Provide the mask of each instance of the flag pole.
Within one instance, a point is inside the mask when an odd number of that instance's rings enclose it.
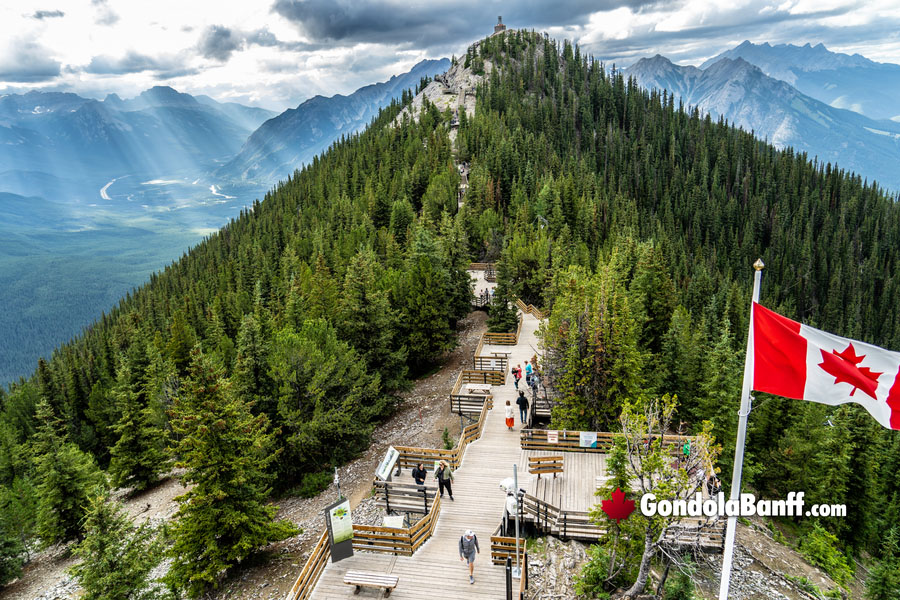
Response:
[[[744,450],[748,417],[751,409],[751,399],[750,394],[753,375],[754,342],[753,329],[753,305],[751,304],[749,328],[747,342],[740,408],[731,488],[730,495],[730,500],[739,500]],[[737,515],[728,517],[723,555],[722,571],[720,583],[719,600],[727,600],[728,596],[736,530]],[[759,302],[761,275],[765,265],[760,258],[752,265],[755,270],[752,298],[754,304]]]

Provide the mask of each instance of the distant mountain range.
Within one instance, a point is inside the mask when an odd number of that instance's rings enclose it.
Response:
[[[252,134],[235,157],[216,172],[220,176],[271,183],[282,179],[323,151],[336,139],[342,135],[355,133],[365,127],[377,113],[393,99],[399,98],[403,90],[415,87],[423,77],[432,77],[449,69],[451,63],[448,59],[420,61],[409,72],[393,77],[388,81],[363,87],[348,96],[336,95],[328,98],[316,96],[264,123]]]
[[[379,110],[425,77],[447,70],[449,60],[420,62],[409,72],[361,89],[348,96],[316,97],[280,115],[262,109],[181,93],[169,87],[154,87],[129,100],[112,93],[101,101],[69,93],[32,92],[0,96],[0,307],[0,386],[34,369],[35,360],[80,331],[134,287],[248,206],[277,180],[284,179],[343,134],[350,134],[364,127]]]
[[[236,153],[252,130],[275,113],[266,110],[218,103],[208,98],[201,102],[189,95],[180,93],[169,87],[153,87],[134,99],[126,100],[110,94],[103,102],[68,93],[29,92],[21,95],[7,95],[0,98],[0,161],[5,171],[44,172],[60,178],[97,180],[129,172],[156,173],[208,168],[217,160],[224,160]],[[35,190],[18,190],[30,195]]]
[[[742,58],[748,62],[759,67],[765,74],[788,83],[804,94],[837,108],[846,108],[865,115],[873,119],[892,119],[900,122],[900,65],[876,62],[857,54],[851,55],[831,52],[823,44],[798,46],[789,44],[771,45],[767,43],[757,44],[746,41],[741,44],[703,63],[700,68],[705,69],[723,58],[737,59]]]
[[[758,67],[741,58],[722,58],[702,68],[676,65],[658,54],[654,58],[642,59],[626,70],[642,87],[668,90],[687,105],[694,106],[716,118],[720,116],[781,148],[789,146],[818,157],[819,161],[836,163],[842,168],[855,171],[870,181],[874,179],[887,188],[900,191],[900,123],[885,120],[876,121],[853,111],[835,108],[802,93],[784,81],[768,76]]]

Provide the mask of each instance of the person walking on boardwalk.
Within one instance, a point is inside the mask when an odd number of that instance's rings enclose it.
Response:
[[[515,367],[513,367],[512,372],[514,379],[514,384],[516,389],[518,390],[519,382],[522,377],[522,371],[521,364],[519,364]]]
[[[463,536],[459,539],[459,545],[460,561],[466,560],[469,568],[469,576],[470,584],[474,584],[474,563],[476,555],[480,550],[477,538],[472,530],[467,530]]]
[[[505,420],[508,430],[512,431],[514,424],[514,410],[509,400],[506,400],[505,407]]]
[[[521,423],[524,425],[527,419],[527,414],[529,406],[529,401],[525,395],[524,391],[519,391],[519,395],[515,403],[519,406]]]
[[[530,386],[533,372],[533,367],[527,359],[525,362],[526,385]]]
[[[443,498],[445,488],[451,501],[454,500],[452,492],[452,488],[451,484],[453,480],[453,476],[452,471],[446,461],[441,460],[434,476],[438,480],[440,495]]]
[[[424,463],[419,462],[416,466],[412,471],[412,475],[417,485],[424,485],[427,473],[424,467]]]

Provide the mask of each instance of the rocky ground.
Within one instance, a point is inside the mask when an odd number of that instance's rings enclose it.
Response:
[[[416,381],[410,391],[403,394],[403,401],[398,411],[375,431],[372,444],[364,455],[339,469],[341,493],[351,500],[354,523],[380,524],[383,515],[370,495],[375,469],[390,444],[442,448],[442,433],[446,427],[454,443],[460,432],[459,417],[449,412],[448,394],[460,370],[471,367],[471,357],[482,333],[486,330],[486,313],[475,311],[459,324],[459,344],[436,371]],[[290,520],[303,530],[300,535],[272,545],[230,576],[217,591],[208,596],[208,600],[240,599],[281,600],[293,584],[324,525],[323,510],[337,498],[337,486],[333,484],[315,498],[286,497],[277,500],[279,517]],[[0,598],[12,600],[66,600],[78,597],[78,584],[65,571],[77,562],[70,557],[66,546],[54,546],[35,555],[26,567],[21,578],[0,590]],[[147,518],[158,524],[170,519],[177,509],[175,498],[186,491],[174,476],[149,490],[130,499],[118,494],[130,515],[139,522]]]
[[[836,587],[836,583],[821,570],[811,565],[792,547],[776,541],[761,518],[751,520],[750,526],[739,524],[731,585],[729,597],[735,600],[818,600],[817,596],[810,594],[785,576],[805,577],[824,593]],[[573,599],[577,597],[574,586],[575,577],[586,560],[586,545],[575,541],[565,542],[549,537],[530,543],[529,591],[526,597],[530,600],[552,600]],[[717,599],[721,568],[721,555],[712,555],[699,566],[696,578],[698,599],[713,600]],[[862,599],[864,591],[860,583],[854,582],[844,597],[850,599]],[[652,578],[659,582],[660,573],[653,573]]]

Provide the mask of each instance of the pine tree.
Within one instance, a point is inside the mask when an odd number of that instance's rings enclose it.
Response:
[[[390,304],[388,291],[380,288],[376,273],[377,259],[372,250],[364,250],[357,253],[348,266],[338,310],[337,326],[342,338],[348,341],[359,353],[369,372],[379,372],[383,374],[382,382],[385,390],[394,390],[404,386],[406,379],[406,348],[397,346],[396,337],[400,329],[397,314]]]
[[[169,584],[184,591],[192,598],[197,598],[207,589],[216,585],[220,574],[240,562],[261,547],[294,534],[297,530],[287,521],[274,522],[276,507],[266,503],[269,493],[267,468],[278,455],[272,449],[274,434],[268,430],[268,418],[264,415],[253,416],[248,405],[229,390],[228,382],[209,360],[195,349],[187,383],[172,407],[172,428],[178,440],[175,450],[180,458],[177,466],[186,470],[181,480],[192,488],[178,499],[180,505],[171,531],[174,542],[169,552],[173,562],[166,579]]]
[[[157,600],[161,597],[156,586],[149,581],[150,572],[159,562],[162,556],[162,541],[147,521],[136,527],[128,517],[121,505],[109,500],[108,494],[97,494],[91,499],[84,526],[85,535],[84,540],[73,548],[73,554],[82,561],[70,569],[70,573],[77,578],[83,591],[82,600]]]
[[[491,300],[488,311],[487,327],[490,332],[502,333],[515,332],[518,326],[518,315],[517,310],[508,293],[504,285],[498,285]]]
[[[120,371],[118,387],[116,397],[121,406],[122,416],[114,429],[119,438],[111,450],[111,460],[109,470],[113,485],[117,487],[130,487],[137,491],[143,490],[157,481],[160,475],[166,472],[170,465],[170,458],[165,449],[165,433],[154,420],[153,408],[150,404],[150,392],[147,388],[148,384],[140,374],[134,372],[135,364],[125,364]]]
[[[166,347],[168,357],[174,365],[179,376],[183,377],[187,375],[190,359],[191,350],[195,343],[195,339],[189,325],[186,321],[183,313],[180,311],[175,313],[170,328],[170,337]]]
[[[271,379],[268,374],[268,346],[265,341],[259,322],[253,314],[248,314],[242,319],[237,338],[237,346],[232,384],[234,393],[245,401],[252,404],[254,410],[264,412],[271,418],[275,416],[276,412]]]
[[[37,514],[37,534],[47,544],[82,536],[82,524],[91,494],[105,486],[105,479],[91,458],[69,441],[51,407],[44,399],[37,406],[37,418],[40,424],[34,440],[36,487],[38,497]]]
[[[417,371],[421,371],[425,366],[433,363],[442,353],[451,349],[455,344],[453,331],[450,326],[451,317],[445,296],[448,288],[446,272],[436,267],[428,256],[421,255],[412,259],[402,280],[402,288],[395,292],[395,306],[401,307],[401,320],[407,328],[408,349],[410,360]]]
[[[21,574],[23,562],[24,546],[21,540],[16,533],[10,530],[4,519],[0,521],[0,585],[3,585],[15,579]]]
[[[889,532],[882,544],[882,552],[881,557],[876,566],[871,571],[866,581],[866,600],[900,600],[900,548],[898,548],[898,527],[894,526]]]

